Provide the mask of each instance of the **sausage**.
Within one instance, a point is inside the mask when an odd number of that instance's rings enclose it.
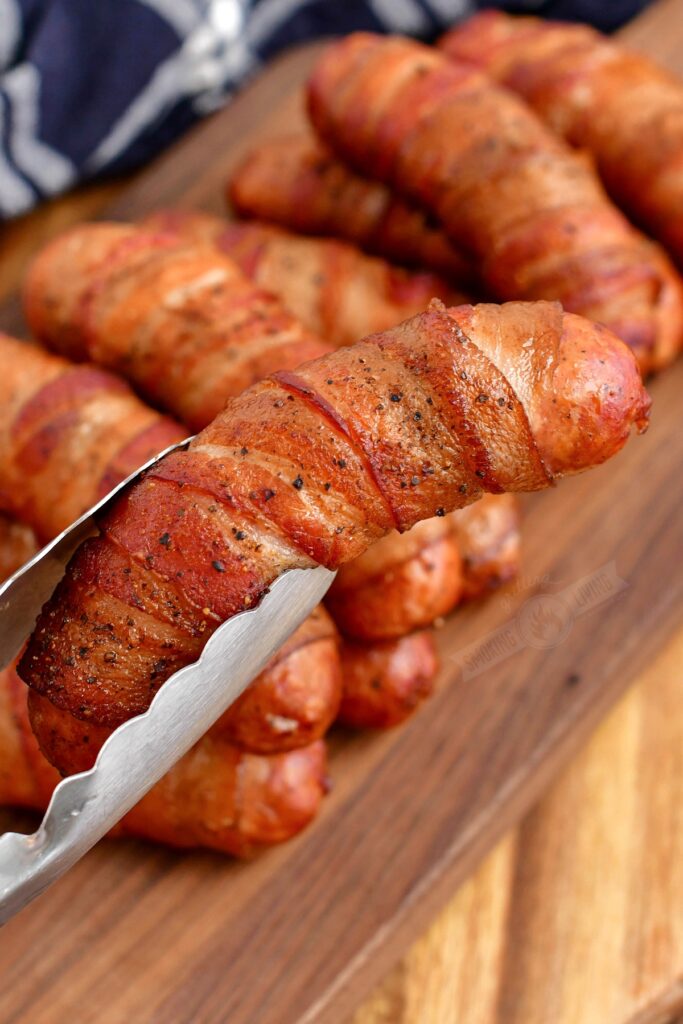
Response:
[[[422,631],[394,640],[369,646],[346,642],[342,649],[342,666],[344,677],[344,691],[338,718],[341,723],[357,728],[388,728],[400,724],[415,712],[422,702],[432,694],[438,667],[438,661],[433,636],[430,631]]]
[[[449,517],[436,517],[420,523],[404,534],[392,532],[371,547],[357,559],[342,566],[326,598],[327,605],[342,632],[349,638],[366,641],[395,639],[413,631],[430,625],[436,619],[449,613],[461,597],[463,582],[461,556]]]

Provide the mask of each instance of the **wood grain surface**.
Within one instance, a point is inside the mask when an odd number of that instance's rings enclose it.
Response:
[[[663,651],[523,823],[505,837],[353,1019],[355,1024],[674,1024],[683,1020],[683,634],[679,634]]]
[[[388,735],[337,736],[332,766],[335,788],[320,820],[306,835],[250,864],[231,864],[208,854],[181,856],[138,843],[102,843],[72,873],[0,934],[0,1021],[51,1024],[64,1021],[265,1022],[341,1021],[352,1010],[509,825],[518,820],[631,680],[669,656],[681,664],[677,639],[683,608],[682,550],[683,436],[677,425],[683,370],[681,364],[653,386],[657,410],[651,430],[610,465],[527,502],[525,580],[489,603],[455,616],[439,634],[445,668],[440,694],[408,727]],[[661,978],[671,979],[672,952],[680,948],[680,930],[661,914],[680,890],[681,830],[669,823],[672,860],[641,845],[641,862],[618,877],[619,838],[640,832],[660,818],[652,787],[681,769],[673,753],[637,774],[651,785],[638,802],[627,785],[617,792],[623,766],[636,751],[633,720],[643,721],[646,695],[612,740],[621,756],[582,776],[588,751],[553,793],[554,804],[543,803],[516,834],[509,836],[456,898],[456,909],[440,919],[364,1012],[367,1020],[519,1022],[626,1020],[617,1004],[616,985],[626,985],[631,1018],[662,998]],[[175,200],[218,209],[224,173],[257,135],[289,127],[299,115],[296,90],[315,54],[311,48],[279,61],[233,106],[202,127],[117,199],[115,214],[130,217]],[[610,562],[627,587],[578,617],[552,615],[577,581],[592,574],[595,581]],[[501,627],[533,644],[465,679],[460,669],[463,652]],[[586,1017],[586,985],[570,989],[582,956],[611,981],[612,1001]],[[70,219],[68,199],[36,229],[33,245]],[[575,900],[593,892],[598,920],[589,911],[579,931],[573,928]],[[436,965],[428,983],[405,984],[409,962]],[[580,853],[604,838],[604,859],[587,874]],[[663,725],[680,724],[674,687]],[[626,914],[629,929],[615,939],[607,923]],[[610,955],[610,942],[633,951],[630,963]],[[17,328],[16,303],[9,302],[2,325]],[[596,811],[588,820],[579,813],[586,799]],[[28,227],[17,262],[31,249]],[[377,1017],[380,1000],[389,999],[388,1016]],[[640,963],[637,979],[619,971]],[[96,191],[88,199],[96,209],[102,196]]]

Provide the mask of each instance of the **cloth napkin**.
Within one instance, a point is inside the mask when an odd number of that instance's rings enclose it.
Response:
[[[0,218],[12,217],[84,180],[137,167],[168,145],[198,119],[228,101],[234,90],[277,52],[296,43],[358,29],[409,34],[428,39],[478,8],[495,6],[547,16],[588,21],[611,31],[645,6],[646,0],[523,0],[498,4],[477,0],[0,0]]]

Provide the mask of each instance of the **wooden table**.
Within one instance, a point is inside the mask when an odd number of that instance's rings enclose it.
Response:
[[[354,1018],[354,1024],[666,1024],[683,1021],[683,630],[640,679],[523,824],[509,833]]]
[[[673,1023],[683,1004],[683,628],[640,679],[534,811],[500,843],[416,945],[354,1017],[354,1024],[605,1024]],[[69,222],[93,215],[125,186],[121,182],[85,189],[5,228],[0,243],[3,271],[0,296],[14,289],[27,256],[39,242]],[[625,33],[675,67],[683,42],[683,0],[665,0]]]

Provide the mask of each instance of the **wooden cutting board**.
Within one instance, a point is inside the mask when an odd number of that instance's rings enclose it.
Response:
[[[137,843],[102,843],[67,877],[0,934],[0,1020],[42,1024],[62,1022],[213,1022],[285,1024],[342,1020],[417,933],[498,836],[530,806],[550,778],[636,674],[661,650],[682,620],[683,580],[670,570],[683,556],[683,435],[678,426],[682,364],[654,384],[655,412],[651,429],[610,465],[526,502],[524,578],[483,606],[457,613],[439,633],[444,668],[440,693],[411,724],[388,735],[337,735],[331,765],[335,787],[318,822],[299,839],[248,864],[232,864],[210,854],[180,855]],[[116,205],[114,215],[133,218],[162,203],[183,202],[220,210],[220,188],[230,167],[257,137],[294,126],[299,116],[298,88],[316,54],[315,46],[280,60],[235,102],[141,176]],[[19,330],[16,302],[8,305],[1,326]]]

